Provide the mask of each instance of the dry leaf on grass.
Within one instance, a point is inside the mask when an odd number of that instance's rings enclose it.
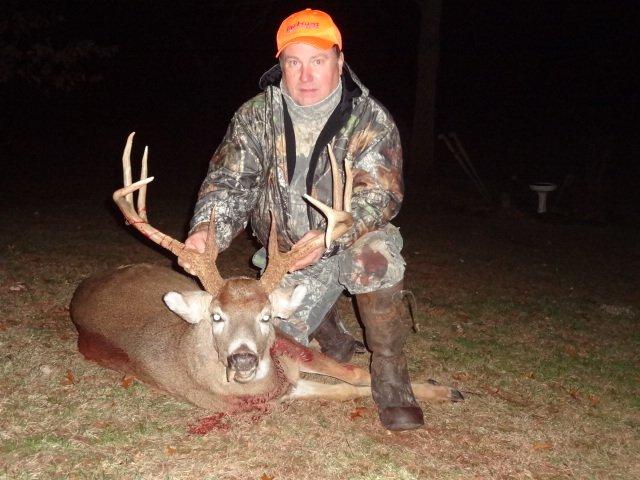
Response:
[[[264,474],[260,477],[260,480],[274,480],[275,477],[273,476],[267,475],[266,473],[262,473]]]
[[[352,411],[350,413],[350,418],[352,421],[363,417],[367,410],[367,408],[365,407],[357,407]]]
[[[65,378],[61,381],[61,385],[73,385],[75,380],[75,376],[71,370],[67,369],[66,371]]]
[[[491,386],[485,388],[487,393],[510,403],[523,407],[528,407],[532,405],[532,403],[528,401],[515,398],[514,396],[505,392],[501,391],[499,387],[489,387]]]
[[[132,375],[125,375],[122,379],[121,383],[122,387],[126,389],[130,388],[133,384],[136,378]]]
[[[176,447],[175,447],[171,445],[167,445],[166,447],[165,445],[165,453],[170,456],[176,454],[177,451]]]
[[[553,444],[549,442],[533,442],[532,446],[534,450],[549,450],[553,449]]]
[[[569,390],[569,394],[574,400],[579,401],[581,400],[580,391],[574,388]]]

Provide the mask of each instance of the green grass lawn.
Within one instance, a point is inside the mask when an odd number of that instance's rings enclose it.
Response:
[[[127,384],[120,375],[84,361],[75,348],[76,333],[68,317],[68,303],[77,284],[88,275],[123,264],[146,261],[170,264],[172,260],[145,243],[99,203],[58,209],[54,206],[5,210],[0,222],[0,478],[45,478],[290,479],[621,478],[640,478],[640,364],[639,293],[640,278],[637,233],[617,227],[543,222],[531,217],[510,217],[497,212],[446,212],[434,207],[414,216],[408,210],[398,221],[406,241],[407,283],[417,298],[419,332],[411,336],[406,347],[412,378],[456,386],[466,394],[462,404],[425,405],[426,427],[411,432],[391,433],[380,427],[372,400],[337,403],[318,401],[277,405],[266,415],[244,414],[224,418],[224,426],[203,436],[190,434],[188,428],[210,413],[180,402],[139,383]],[[244,234],[219,258],[222,275],[252,274],[247,262],[254,246]],[[170,203],[152,210],[151,221],[173,235],[180,236],[185,219],[173,214]],[[343,297],[338,307],[355,335],[361,335],[349,297]],[[365,367],[369,359],[364,355],[355,361]]]

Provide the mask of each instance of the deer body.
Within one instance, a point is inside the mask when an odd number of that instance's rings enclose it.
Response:
[[[85,280],[77,289],[70,304],[71,318],[78,331],[78,348],[87,359],[136,378],[174,396],[209,410],[228,411],[246,410],[278,400],[315,398],[344,400],[371,395],[369,371],[350,365],[342,365],[319,352],[311,350],[276,332],[273,319],[286,318],[294,312],[306,294],[304,286],[287,289],[278,288],[279,281],[290,265],[313,249],[342,235],[353,222],[348,210],[336,212],[310,198],[328,217],[327,235],[286,253],[278,252],[276,240],[269,243],[269,266],[259,280],[244,278],[223,279],[215,266],[217,251],[212,218],[205,252],[190,251],[180,242],[160,232],[147,223],[145,211],[145,188],[152,178],[146,178],[146,149],[143,159],[143,179],[131,185],[129,158],[133,133],[128,139],[123,158],[125,186],[114,193],[114,199],[129,223],[150,239],[172,252],[193,270],[205,289],[200,289],[196,282],[170,269],[156,265],[140,264],[122,267]],[[459,392],[448,387],[426,384],[413,384],[413,390],[418,399],[454,402],[463,399]],[[316,373],[340,380],[337,384],[318,383],[301,378],[300,372]],[[334,204],[341,204],[338,181],[334,178]],[[138,210],[133,207],[132,193],[139,189]],[[276,239],[275,223],[272,223],[271,238]],[[347,172],[347,193],[351,175]],[[345,205],[349,204],[348,192],[345,196]]]
[[[249,383],[226,382],[226,367],[219,357],[212,333],[212,322],[204,320],[196,324],[187,323],[163,304],[163,296],[170,291],[199,291],[195,282],[170,269],[148,264],[140,264],[120,268],[86,280],[76,290],[70,306],[71,316],[79,334],[78,343],[79,350],[86,358],[106,367],[131,375],[148,384],[204,408],[217,410],[226,409],[232,404],[248,396],[264,397],[281,396],[289,390],[290,382],[297,377],[291,361],[279,362],[287,371],[279,377],[268,348],[262,362],[260,377]],[[270,347],[275,341],[275,331],[270,338]],[[136,307],[132,313],[133,303]]]

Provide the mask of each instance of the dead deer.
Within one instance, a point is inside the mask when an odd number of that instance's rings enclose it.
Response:
[[[145,204],[146,186],[154,177],[147,178],[147,148],[143,156],[141,180],[131,184],[130,154],[133,134],[128,138],[123,155],[124,187],[114,192],[113,197],[128,223],[150,239],[190,265],[203,286],[203,290],[191,279],[168,268],[149,264],[139,264],[119,268],[85,280],[76,291],[70,305],[71,318],[78,331],[78,349],[86,358],[108,368],[134,376],[141,381],[205,409],[219,411],[236,411],[287,399],[315,399],[345,400],[370,395],[370,375],[366,370],[352,365],[341,364],[318,352],[303,346],[278,332],[273,323],[275,317],[287,318],[296,309],[306,292],[302,285],[288,291],[276,287],[290,265],[324,242],[328,244],[345,233],[354,222],[350,212],[351,170],[347,164],[344,187],[331,152],[334,187],[333,210],[312,198],[306,198],[327,216],[326,238],[319,237],[286,253],[279,252],[274,219],[271,228],[268,249],[268,267],[260,279],[238,278],[223,279],[216,268],[215,221],[210,221],[206,251],[202,253],[186,248],[184,244],[160,232],[148,223]],[[417,399],[437,401],[457,401],[463,398],[456,389],[428,384],[412,384]],[[301,378],[301,372],[315,373],[341,380],[336,384],[325,384]],[[138,189],[138,209],[133,206],[133,193]]]

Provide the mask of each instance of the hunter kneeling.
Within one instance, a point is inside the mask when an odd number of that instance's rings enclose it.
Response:
[[[333,204],[333,187],[328,146],[334,153],[343,180],[345,163],[353,164],[353,188],[350,205],[354,225],[328,248],[319,245],[290,267],[280,287],[304,285],[306,293],[295,313],[277,326],[305,346],[314,337],[327,355],[344,363],[361,345],[344,329],[334,305],[344,289],[355,296],[364,328],[366,344],[372,353],[371,380],[373,397],[379,409],[380,422],[389,430],[415,429],[424,423],[422,412],[412,390],[403,349],[410,328],[401,299],[405,263],[401,255],[402,239],[398,230],[389,222],[398,214],[403,196],[402,153],[398,129],[389,113],[369,92],[345,62],[341,34],[329,15],[320,11],[308,9],[293,14],[283,21],[276,35],[278,63],[261,76],[262,92],[241,106],[232,119],[225,137],[211,159],[209,170],[200,189],[186,247],[204,253],[210,217],[216,219],[215,234],[220,251],[227,248],[235,235],[242,231],[250,220],[253,231],[263,245],[267,245],[273,215],[280,251],[287,251],[323,235],[325,218],[304,200],[305,193],[329,205]],[[267,261],[264,247],[252,257],[255,265],[263,269]],[[193,270],[188,261],[179,261],[188,272]]]

